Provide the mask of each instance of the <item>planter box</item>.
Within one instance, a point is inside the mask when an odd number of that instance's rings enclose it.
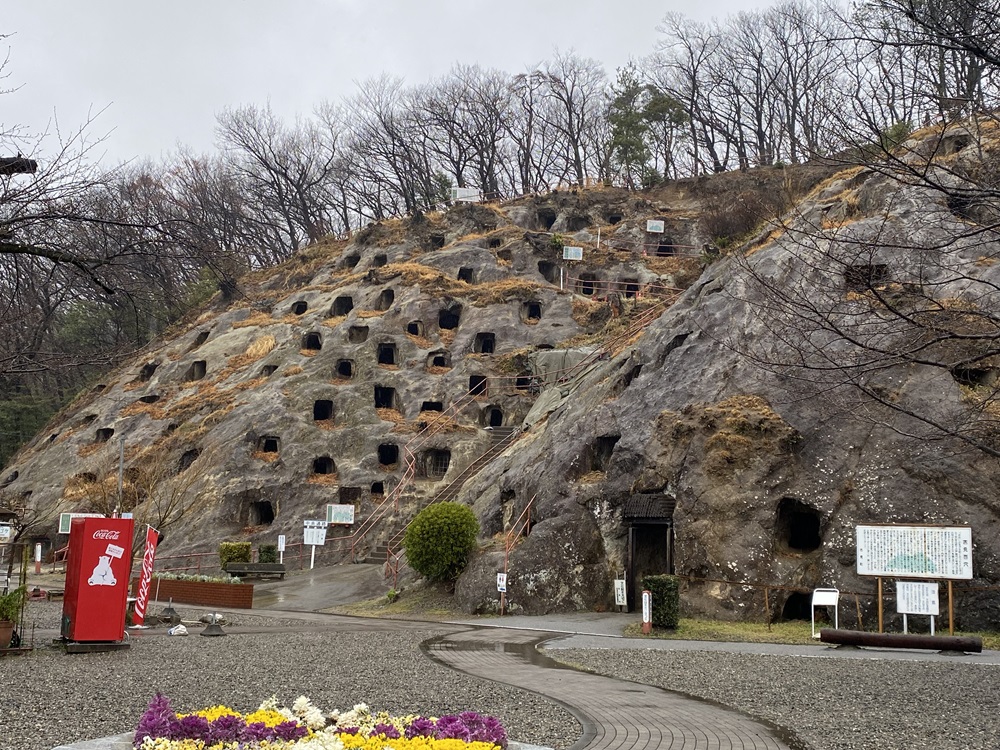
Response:
[[[237,608],[250,609],[253,605],[253,584],[237,584],[164,579],[154,578],[150,586],[150,598],[163,604],[172,598],[175,603],[180,603],[223,608]],[[131,596],[136,596],[138,585],[138,578],[131,581]]]

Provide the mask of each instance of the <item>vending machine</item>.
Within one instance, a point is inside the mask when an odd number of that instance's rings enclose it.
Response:
[[[77,642],[97,642],[120,641],[124,638],[133,533],[133,519],[88,517],[72,519],[67,563],[61,634],[67,640]]]

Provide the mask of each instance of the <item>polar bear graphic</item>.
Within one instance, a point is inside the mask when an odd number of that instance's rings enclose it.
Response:
[[[115,586],[117,582],[112,570],[110,563],[110,556],[102,555],[94,570],[88,580],[88,585],[93,586]]]

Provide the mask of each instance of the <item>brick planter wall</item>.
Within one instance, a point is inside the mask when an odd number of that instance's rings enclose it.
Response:
[[[150,598],[165,604],[171,597],[175,603],[179,603],[226,608],[253,608],[253,584],[242,583],[237,584],[161,579],[153,578],[150,588]],[[138,578],[131,581],[131,595],[136,596],[138,585]]]

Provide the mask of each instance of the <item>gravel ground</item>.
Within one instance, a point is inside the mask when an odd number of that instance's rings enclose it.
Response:
[[[612,676],[670,689],[722,703],[793,730],[815,750],[912,750],[916,748],[938,748],[950,750],[996,750],[1000,733],[1000,666],[880,660],[856,660],[710,652],[693,652],[556,649],[546,652],[555,659]]]
[[[468,709],[498,716],[516,741],[566,748],[580,737],[579,725],[566,710],[532,693],[460,674],[432,662],[420,652],[419,643],[441,631],[431,630],[358,632],[343,631],[230,634],[222,638],[202,638],[194,628],[187,638],[148,633],[135,637],[129,651],[68,655],[37,642],[32,653],[0,659],[0,750],[48,750],[58,744],[132,731],[150,698],[159,690],[170,697],[175,708],[184,711],[221,703],[248,711],[273,694],[288,704],[303,693],[325,710],[349,708],[359,701],[395,713],[446,714]],[[41,629],[58,625],[61,603],[32,603],[29,616]],[[232,626],[294,625],[296,621],[239,614],[234,616]]]

